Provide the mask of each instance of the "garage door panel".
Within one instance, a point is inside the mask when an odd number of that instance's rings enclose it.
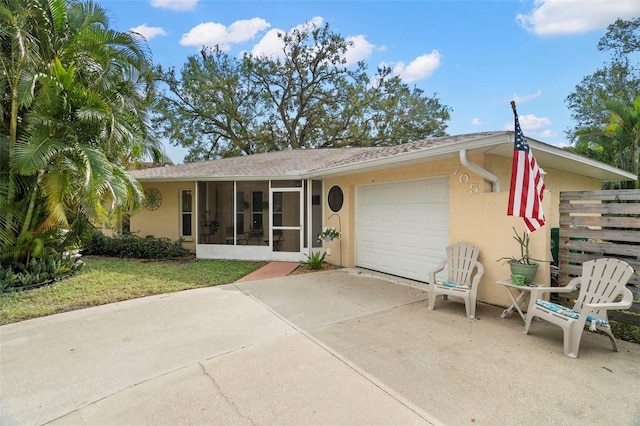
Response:
[[[438,178],[369,185],[356,188],[356,265],[363,267],[426,282],[430,270],[434,269],[443,257],[445,247],[448,245],[448,222],[449,218],[448,203],[448,178]]]
[[[427,193],[429,198],[434,200],[437,199],[448,199],[449,186],[448,181],[441,181],[443,182],[434,183],[427,187]]]
[[[384,227],[393,227],[394,223],[397,222],[397,217],[394,217],[396,209],[389,206],[379,206],[377,209],[376,221]]]
[[[377,192],[374,187],[369,187],[367,188],[362,188],[362,191],[359,192],[359,200],[358,202],[362,205],[375,204],[377,200]]]
[[[382,186],[378,192],[378,196],[376,198],[376,202],[379,203],[383,203],[386,201],[391,201],[396,202],[396,195],[391,187],[387,186]]]
[[[374,209],[368,209],[362,212],[361,220],[366,222],[375,221],[378,215],[376,210]]]
[[[424,238],[419,235],[408,235],[398,241],[398,247],[402,252],[409,253],[415,253],[425,249],[425,243]]]
[[[377,256],[377,260],[380,266],[381,267],[387,269],[393,268],[395,261],[395,256],[389,253],[382,253]]]
[[[422,256],[413,255],[405,258],[403,260],[399,265],[401,269],[399,275],[403,276],[412,275],[417,276],[416,280],[427,281],[428,279],[427,275],[422,276],[418,276],[422,273],[422,265],[424,261]]]
[[[416,203],[421,204],[429,201],[429,192],[428,187],[423,184],[415,182],[411,186],[411,193],[406,193],[404,198],[405,202],[410,203]]]
[[[425,214],[424,209],[422,206],[414,204],[408,204],[397,208],[398,214],[398,219],[400,219],[396,221],[396,226],[403,228],[409,228],[414,229],[418,231],[422,228],[421,224],[425,219]]]

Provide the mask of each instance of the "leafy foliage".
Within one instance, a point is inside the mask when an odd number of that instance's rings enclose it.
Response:
[[[19,290],[45,285],[74,273],[82,267],[83,263],[74,256],[70,254],[65,255],[55,254],[50,254],[32,258],[26,263],[14,263],[0,268],[0,291]]]
[[[502,257],[497,261],[504,261],[504,263],[517,263],[526,265],[530,265],[536,262],[547,262],[544,260],[538,260],[531,257],[529,247],[530,240],[530,236],[526,230],[520,235],[517,230],[513,227],[514,234],[513,239],[518,242],[520,249],[520,257],[512,256],[506,257]]]
[[[134,234],[125,234],[121,236],[108,237],[97,231],[88,243],[82,248],[82,254],[87,255],[97,255],[127,258],[152,259],[166,259],[184,256],[189,253],[189,250],[183,247],[181,241],[172,241],[167,238],[157,238],[153,236],[140,237]]]
[[[299,262],[303,265],[313,270],[322,268],[322,265],[326,256],[326,252],[313,251],[310,256],[305,254],[306,260]]]
[[[612,50],[617,55],[626,55],[635,52],[640,52],[640,18],[636,18],[626,21],[619,18],[613,24],[609,26],[606,34],[599,42],[597,47],[599,51]]]
[[[578,124],[570,133],[575,142],[569,150],[595,159],[634,173],[640,178],[638,167],[639,160],[640,128],[640,67],[630,59],[640,52],[640,17],[627,21],[619,19],[608,27],[607,34],[599,41],[598,50],[612,50],[612,60],[593,74],[584,78],[566,100],[572,112],[572,117]],[[635,183],[629,182],[607,183],[607,188],[627,188],[640,187],[640,181]]]
[[[606,109],[605,102],[612,101],[631,105],[636,97],[640,96],[640,69],[633,66],[627,58],[617,58],[592,74],[585,77],[582,81],[566,99],[567,106],[571,111],[571,117],[576,123],[575,128],[569,132],[572,137],[578,129],[600,126],[605,126],[611,114]]]
[[[310,25],[279,36],[283,46],[281,58],[246,55],[236,59],[220,49],[203,49],[200,54],[189,57],[178,77],[174,68],[157,70],[168,91],[158,104],[162,114],[153,121],[171,143],[190,149],[186,162],[288,149],[354,146],[382,146],[395,145],[428,137],[445,135],[450,108],[442,105],[436,95],[428,98],[421,89],[407,87],[388,67],[381,67],[374,76],[369,76],[364,62],[349,67],[345,55],[351,43],[325,26]]]
[[[580,153],[622,169],[633,172],[639,179],[635,182],[623,182],[610,185],[611,188],[640,188],[640,158],[639,154],[640,140],[640,96],[638,96],[631,107],[617,102],[605,102],[606,108],[611,113],[609,123],[604,127],[594,127],[582,129],[576,132],[577,140],[574,147],[570,148],[571,151]]]
[[[326,238],[330,240],[337,239],[341,238],[341,233],[334,227],[326,227],[319,233],[318,237],[318,241],[322,241]]]
[[[604,126],[609,120],[610,115],[605,105],[606,102],[616,102],[627,105],[632,105],[634,101],[640,94],[640,69],[637,63],[632,62],[633,55],[640,52],[640,17],[627,21],[619,19],[609,26],[606,34],[600,39],[597,48],[602,51],[611,51],[611,60],[605,63],[601,69],[596,70],[593,74],[586,76],[570,95],[566,98],[566,102],[571,112],[572,119],[577,122],[574,130],[598,126]]]
[[[60,0],[7,0],[0,3],[0,82],[4,95],[0,100],[0,260],[4,266],[12,262],[25,263],[40,252],[48,241],[43,235],[51,230],[67,232],[63,243],[71,247],[79,243],[92,223],[108,220],[111,214],[132,209],[143,197],[139,184],[126,173],[126,166],[142,158],[160,159],[165,156],[148,123],[147,110],[154,102],[154,84],[148,49],[143,38],[133,32],[121,33],[111,30],[104,9],[91,1],[84,2]]]

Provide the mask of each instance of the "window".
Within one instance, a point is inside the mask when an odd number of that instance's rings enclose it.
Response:
[[[332,212],[336,213],[342,209],[344,198],[342,189],[338,186],[334,186],[329,190],[328,197],[328,203],[329,207]]]
[[[186,238],[192,238],[192,190],[181,190],[180,202],[181,220],[181,237]]]
[[[263,192],[252,192],[252,233],[257,235],[263,233],[263,211],[264,207],[263,198]]]

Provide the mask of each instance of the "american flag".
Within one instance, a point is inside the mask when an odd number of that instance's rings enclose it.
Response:
[[[507,214],[513,216],[522,217],[529,234],[545,224],[545,218],[542,207],[543,192],[545,188],[540,169],[531,151],[528,143],[520,127],[515,105],[512,104],[515,117],[515,136],[513,160],[508,209]]]

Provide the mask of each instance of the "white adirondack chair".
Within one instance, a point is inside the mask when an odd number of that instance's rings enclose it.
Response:
[[[429,273],[429,288],[428,307],[431,311],[434,309],[436,298],[441,295],[446,300],[448,296],[458,297],[463,299],[465,303],[466,313],[469,318],[475,318],[477,292],[479,283],[484,271],[483,265],[477,261],[479,253],[479,249],[469,243],[462,242],[451,245],[446,248],[446,258],[442,260],[436,269]],[[445,269],[445,265],[447,268],[447,276],[445,280],[437,280],[437,274]]]
[[[600,330],[607,334],[612,344],[614,351],[619,351],[610,327],[607,314],[607,310],[627,309],[632,305],[633,295],[626,285],[634,273],[633,268],[622,260],[611,258],[603,258],[584,262],[582,268],[582,276],[573,279],[564,287],[544,287],[532,288],[530,301],[526,318],[524,333],[527,335],[533,318],[537,317],[562,327],[564,335],[564,354],[573,358],[577,357],[582,334],[586,325],[590,327],[591,331]],[[576,286],[580,286],[579,295],[572,309],[542,299],[543,294],[553,292],[569,292],[574,291]],[[615,300],[622,296],[620,301]]]

